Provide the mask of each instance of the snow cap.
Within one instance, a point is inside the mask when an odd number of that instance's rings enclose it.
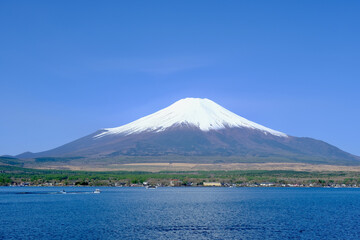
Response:
[[[184,98],[161,110],[125,125],[119,127],[102,129],[106,131],[97,135],[93,138],[99,138],[107,135],[118,134],[130,135],[131,134],[145,132],[160,132],[177,125],[188,125],[192,127],[196,127],[203,131],[217,130],[225,128],[243,127],[262,131],[265,134],[270,134],[281,137],[287,137],[286,134],[276,131],[253,122],[235,114],[212,101],[206,98]]]

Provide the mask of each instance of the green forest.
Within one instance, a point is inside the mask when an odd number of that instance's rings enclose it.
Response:
[[[274,186],[285,186],[297,184],[303,186],[345,186],[357,187],[360,183],[360,173],[356,172],[312,172],[275,170],[271,171],[261,170],[212,171],[197,171],[175,172],[164,171],[160,172],[120,171],[110,171],[106,172],[84,171],[56,170],[46,170],[32,169],[9,166],[0,166],[0,185],[5,186],[15,185],[48,186],[137,186],[141,185],[145,182],[165,186],[201,186],[203,182],[219,182],[226,186],[257,186],[263,183]]]

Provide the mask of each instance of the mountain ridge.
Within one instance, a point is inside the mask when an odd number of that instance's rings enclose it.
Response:
[[[236,161],[255,161],[271,162],[288,159],[289,162],[309,162],[321,164],[335,164],[355,165],[360,164],[360,158],[322,141],[309,138],[302,138],[291,136],[250,121],[233,113],[208,99],[188,98],[178,101],[168,107],[149,115],[119,127],[101,129],[91,134],[51,150],[38,153],[26,153],[18,155],[19,158],[44,158],[42,157],[101,159],[111,158],[120,163],[127,157],[142,159],[164,159],[170,161],[199,161],[195,159],[218,159],[215,161]]]

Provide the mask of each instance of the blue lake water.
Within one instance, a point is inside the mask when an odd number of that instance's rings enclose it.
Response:
[[[153,190],[142,188],[101,188],[101,194],[94,194],[90,193],[96,188],[84,187],[71,188],[29,187],[0,187],[0,239],[198,239],[344,239],[360,239],[360,189],[293,188],[160,188]],[[68,194],[56,194],[63,189],[67,190]]]

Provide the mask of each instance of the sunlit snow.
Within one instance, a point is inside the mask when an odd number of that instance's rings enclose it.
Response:
[[[259,130],[265,134],[269,133],[276,136],[283,137],[287,137],[287,135],[281,132],[273,130],[248,120],[235,114],[212,101],[208,99],[194,98],[186,98],[178,101],[168,107],[154,113],[122,126],[113,128],[106,128],[104,132],[93,137],[96,138],[100,138],[107,135],[118,134],[129,135],[135,133],[147,132],[152,131],[157,132],[164,131],[165,129],[179,125],[186,125],[198,128],[203,131],[217,130],[225,128],[242,127]]]

